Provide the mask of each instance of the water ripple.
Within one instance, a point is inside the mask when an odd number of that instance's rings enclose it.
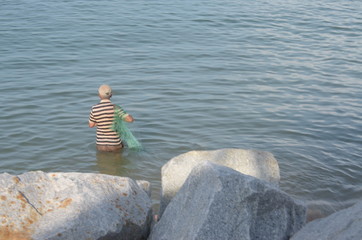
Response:
[[[0,167],[3,172],[18,173],[29,170],[98,172],[149,180],[153,185],[153,199],[156,206],[160,188],[160,167],[173,156],[192,150],[229,147],[266,150],[273,153],[280,163],[283,190],[328,214],[357,200],[362,193],[360,164],[362,131],[361,43],[362,21],[360,16],[361,6],[357,1],[327,1],[303,2],[274,0],[270,1],[199,1],[194,2],[174,1],[172,5],[163,0],[126,2],[122,1],[34,1],[20,3],[4,0],[0,20],[1,89],[6,102],[0,106],[0,130],[3,139],[0,150]],[[136,118],[136,122],[130,125],[145,148],[145,152],[137,153],[126,150],[119,154],[100,154],[95,151],[95,130],[87,127],[90,106],[98,102],[97,87],[104,83],[110,84],[114,91],[113,101],[121,105]]]

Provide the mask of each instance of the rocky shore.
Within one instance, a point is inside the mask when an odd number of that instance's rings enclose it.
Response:
[[[97,240],[118,239],[180,240],[243,239],[247,240],[260,239],[270,240],[351,239],[362,239],[362,202],[324,218],[318,219],[306,224],[306,206],[279,189],[280,176],[278,162],[271,153],[254,150],[232,149],[221,149],[213,151],[193,151],[174,157],[162,167],[162,189],[159,213],[152,213],[150,194],[150,183],[146,181],[136,181],[129,178],[90,173],[46,173],[39,171],[24,173],[20,175],[0,174],[0,239],[9,240],[52,240],[58,239]],[[161,217],[157,222],[153,222],[153,214],[157,214]]]

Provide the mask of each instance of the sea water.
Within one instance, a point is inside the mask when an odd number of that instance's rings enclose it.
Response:
[[[51,172],[95,172],[151,181],[153,204],[157,209],[160,192],[160,169],[170,158],[192,150],[212,150],[224,148],[256,149],[271,152],[279,162],[281,177],[280,189],[326,214],[351,205],[361,199],[362,193],[362,86],[362,3],[351,0],[288,1],[272,0],[208,0],[192,1],[138,0],[134,1],[114,0],[99,1],[93,0],[82,1],[54,0],[49,1],[31,0],[25,1],[3,0],[0,4],[0,85],[2,100],[0,107],[0,171],[15,174],[36,170]],[[90,107],[98,102],[97,91],[100,84],[109,84],[113,89],[112,101],[120,105],[137,120],[129,126],[144,148],[142,152],[126,150],[119,153],[98,153],[95,148],[95,129],[87,128]]]

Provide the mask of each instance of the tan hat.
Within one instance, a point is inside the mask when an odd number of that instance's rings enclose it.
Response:
[[[112,94],[112,90],[110,86],[106,85],[101,85],[98,90],[98,92],[101,98],[108,98],[108,99],[110,98]]]

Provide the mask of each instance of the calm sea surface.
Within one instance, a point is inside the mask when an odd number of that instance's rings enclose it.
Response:
[[[0,84],[2,102],[0,109],[0,171],[17,175],[30,170],[95,172],[148,180],[152,185],[154,205],[157,209],[160,189],[160,168],[173,157],[192,150],[213,150],[223,148],[257,149],[273,153],[280,165],[282,190],[327,214],[350,205],[362,199],[362,2],[355,0],[285,0],[223,0],[194,1],[138,0],[134,1],[114,0],[97,1],[39,0],[1,0],[0,7]],[[130,126],[145,148],[143,152],[124,151],[118,154],[97,153],[95,149],[95,130],[87,127],[90,107],[98,102],[97,91],[100,84],[110,84],[115,92],[112,100],[134,116],[137,121]]]

